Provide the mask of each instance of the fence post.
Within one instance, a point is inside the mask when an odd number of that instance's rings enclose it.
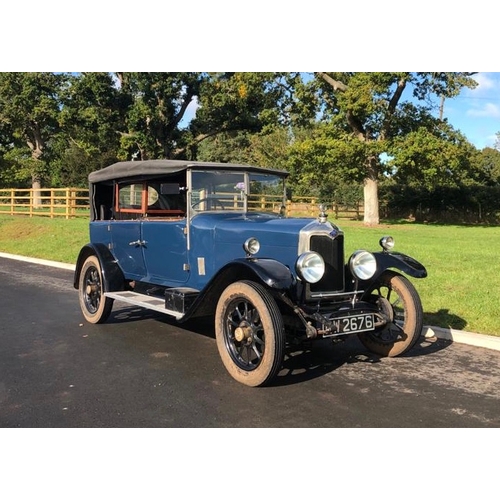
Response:
[[[54,203],[55,205],[54,196],[54,191],[52,187],[50,190],[50,218],[54,218],[54,210],[55,208]]]
[[[72,217],[74,217],[76,213],[76,192],[74,188],[71,188],[70,192],[71,202],[71,210],[70,212]]]
[[[15,190],[13,189],[11,189],[11,211],[10,215],[14,215],[15,203]]]
[[[68,187],[65,191],[66,192],[65,196],[66,200],[65,198],[66,205],[65,216],[66,219],[69,219],[70,200],[70,191]]]
[[[34,191],[35,190],[31,189],[29,191],[29,216],[32,217],[33,217],[33,213],[34,195]]]

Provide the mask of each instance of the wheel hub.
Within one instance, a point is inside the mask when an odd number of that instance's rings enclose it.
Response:
[[[98,290],[98,286],[95,284],[88,284],[86,287],[86,294],[89,295],[90,295],[97,292]]]
[[[248,340],[252,338],[252,331],[251,327],[247,324],[246,323],[237,327],[234,332],[235,338],[235,340],[239,342],[243,342],[245,340],[249,341]]]

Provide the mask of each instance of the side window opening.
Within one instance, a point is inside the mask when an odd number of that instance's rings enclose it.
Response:
[[[185,216],[186,212],[186,187],[179,182],[165,182],[162,180],[155,180],[138,183],[118,184],[116,190],[116,196],[115,213],[116,219],[121,220],[144,218],[158,218],[162,217],[169,218],[181,218]]]
[[[91,220],[110,220],[114,218],[113,196],[114,192],[114,187],[110,184],[95,184],[92,189],[91,212]]]
[[[142,218],[144,212],[143,205],[144,207],[145,183],[131,183],[129,184],[116,184],[115,211],[116,219],[121,220]]]
[[[159,182],[157,183],[150,183],[148,186],[148,201],[147,212],[148,216],[163,215],[184,216],[186,212],[186,189],[177,182]]]

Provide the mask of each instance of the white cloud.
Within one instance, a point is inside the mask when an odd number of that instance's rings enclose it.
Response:
[[[464,89],[462,94],[464,97],[479,98],[489,98],[495,100],[497,99],[500,93],[500,72],[485,72],[483,73],[479,73],[471,77],[479,84],[473,89]]]
[[[494,89],[498,87],[498,80],[495,79],[493,75],[498,75],[493,73],[479,73],[472,78],[477,81],[478,85],[475,90],[483,92],[484,91],[488,91]]]
[[[469,109],[466,113],[467,116],[476,117],[500,118],[500,105],[489,102],[483,104],[479,107]]]
[[[497,134],[493,134],[488,136],[485,138],[485,147],[494,147],[497,142],[499,138]]]

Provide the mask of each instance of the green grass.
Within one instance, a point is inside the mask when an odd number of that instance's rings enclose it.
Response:
[[[500,259],[497,254],[500,247],[500,227],[433,225],[406,223],[385,223],[373,228],[366,227],[360,222],[343,220],[336,222],[345,233],[346,255],[359,248],[375,251],[379,249],[378,240],[389,233],[397,240],[395,250],[410,255],[425,265],[428,271],[428,277],[421,280],[410,278],[420,294],[425,312],[425,324],[500,336],[499,308],[500,304]],[[88,219],[51,219],[40,217],[0,216],[0,252],[5,252],[75,264],[79,250],[88,240]]]
[[[361,223],[349,222],[339,222],[339,226],[345,231],[346,254],[358,248],[377,250],[379,238],[389,233],[395,238],[396,244],[395,250],[410,255],[425,265],[429,276],[424,279],[410,279],[420,294],[425,314],[425,324],[500,336],[499,310],[500,306],[500,260],[497,253],[500,248],[500,227],[410,224],[382,224],[378,227],[368,228]]]
[[[52,219],[44,217],[33,217],[0,215],[0,251],[3,252],[75,264],[80,248],[89,241],[88,218],[62,219]]]

